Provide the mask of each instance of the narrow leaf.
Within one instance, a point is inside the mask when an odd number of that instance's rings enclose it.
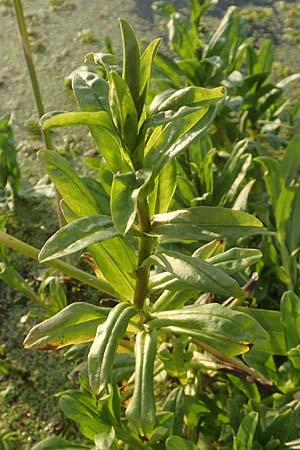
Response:
[[[152,219],[152,226],[150,234],[162,237],[163,238],[177,240],[177,239],[184,240],[194,239],[195,240],[205,240],[218,239],[228,237],[239,237],[253,233],[259,233],[262,229],[262,223],[255,217],[247,213],[219,207],[212,207],[201,206],[180,210],[164,214],[154,215]]]
[[[171,251],[165,252],[163,253],[159,253],[148,258],[147,264],[153,264],[157,265],[166,272],[174,276],[182,285],[196,289],[200,292],[212,292],[224,296],[233,296],[239,298],[243,298],[247,295],[238,284],[236,280],[232,278],[222,270],[212,265],[205,261],[179,253]]]
[[[129,24],[125,19],[120,19],[119,21],[121,29],[123,49],[123,70],[122,77],[125,81],[129,87],[133,100],[137,108],[138,105],[139,94],[140,86],[140,52],[139,45],[136,38],[135,34],[133,30]]]
[[[24,342],[24,347],[44,350],[51,349],[58,349],[68,345],[93,341],[98,326],[107,316],[109,312],[109,308],[103,308],[87,303],[79,302],[71,304],[50,318],[33,327],[27,336]]]
[[[201,333],[206,333],[212,336],[223,337],[240,342],[248,342],[252,343],[265,341],[268,337],[268,333],[264,329],[257,321],[247,314],[224,307],[216,303],[210,304],[188,306],[179,310],[162,311],[152,314],[153,319],[146,323],[151,328],[171,327],[173,326],[197,331]]]
[[[110,239],[120,234],[118,230],[114,227],[112,220],[109,216],[95,215],[97,216],[90,216],[78,219],[59,229],[43,246],[39,254],[39,261],[43,262],[47,261],[80,251],[92,244]]]

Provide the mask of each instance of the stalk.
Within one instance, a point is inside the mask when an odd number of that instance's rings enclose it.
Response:
[[[149,232],[151,227],[149,207],[146,197],[138,201],[137,210],[139,226],[139,231],[143,234],[139,239],[138,268],[137,271],[137,280],[134,297],[134,304],[138,309],[143,309],[144,303],[148,293],[149,277],[149,268],[142,267],[144,262],[151,254],[152,242],[152,238],[144,234]]]
[[[106,294],[113,297],[117,297],[116,293],[109,284],[101,280],[96,277],[81,270],[69,264],[59,260],[51,260],[41,264],[51,267],[77,280],[104,292]],[[6,247],[10,248],[25,256],[33,259],[38,261],[39,250],[34,247],[23,242],[17,239],[2,231],[0,231],[0,244],[2,244]]]
[[[21,0],[13,0],[13,4],[17,23],[20,40],[29,75],[34,96],[36,107],[40,119],[45,114],[42,98],[38,81],[30,47],[29,41],[22,5]],[[65,220],[60,207],[60,202],[61,196],[55,188],[55,206],[57,213],[60,228],[61,227],[66,224]],[[45,146],[49,150],[54,150],[54,148],[49,130],[42,129],[41,131]]]

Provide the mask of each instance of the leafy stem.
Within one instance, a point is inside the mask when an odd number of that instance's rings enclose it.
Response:
[[[146,235],[150,230],[151,226],[150,219],[149,205],[148,204],[147,199],[144,195],[142,199],[138,200],[137,208],[138,220],[139,231],[141,232],[141,236],[139,238],[138,268],[137,271],[137,280],[134,297],[134,305],[142,310],[148,292],[149,276],[149,268],[143,267],[144,261],[150,256],[152,247],[152,238]]]

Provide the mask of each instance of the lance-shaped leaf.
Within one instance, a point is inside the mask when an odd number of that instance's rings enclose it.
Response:
[[[300,343],[300,299],[295,293],[290,291],[286,291],[283,295],[281,301],[280,310],[281,308],[281,314],[282,326],[284,330],[285,339],[286,345],[288,350],[297,347]]]
[[[161,311],[152,314],[153,319],[147,322],[147,326],[152,329],[172,326],[191,330],[195,330],[201,333],[206,333],[211,336],[224,337],[239,342],[254,343],[264,341],[268,339],[268,334],[260,324],[253,318],[247,314],[224,307],[216,303],[210,304],[188,306],[182,309],[178,310]]]
[[[93,440],[98,433],[105,432],[109,433],[111,428],[110,425],[104,423],[101,413],[97,407],[97,400],[84,391],[70,389],[60,394],[59,405],[65,416],[74,421],[78,426],[82,435],[89,439]]]
[[[224,296],[232,296],[238,298],[242,298],[246,297],[246,294],[239,285],[236,280],[228,275],[222,270],[212,265],[205,261],[179,253],[171,251],[165,251],[167,252],[155,254],[146,260],[146,264],[153,264],[158,266],[164,271],[174,276],[180,283],[183,286],[196,289],[200,292],[212,292]]]
[[[259,418],[259,413],[255,411],[252,411],[246,415],[243,419],[239,427],[237,434],[234,438],[233,446],[233,450],[252,450],[253,446],[254,437]]]
[[[135,353],[136,362],[135,369],[135,379],[133,395],[126,411],[126,415],[129,420],[136,429],[139,434],[147,436],[152,432],[155,420],[155,412],[156,408],[153,387],[153,375],[157,344],[156,333],[154,329],[152,332],[148,333],[144,331],[138,333],[136,338]]]
[[[93,341],[98,325],[106,319],[110,309],[96,306],[88,303],[78,302],[68,306],[50,318],[35,326],[31,329],[24,342],[24,347],[44,350],[61,348],[65,346]]]
[[[151,216],[155,214],[163,213],[167,212],[172,201],[174,193],[176,189],[177,181],[177,176],[176,165],[175,161],[171,161],[165,165],[156,178],[154,188],[149,197],[149,208]]]
[[[98,394],[108,386],[108,384],[112,382],[112,371],[116,350],[126,331],[129,321],[137,312],[135,308],[128,303],[123,302],[118,304],[116,307],[111,310],[105,322],[98,327],[96,336],[89,352],[88,359],[88,366],[89,378],[92,391]]]
[[[111,194],[111,210],[113,221],[117,228],[121,233],[125,233],[130,229],[134,222],[137,211],[137,203],[139,194],[149,181],[151,176],[151,171],[147,170],[140,170],[135,173],[131,172],[124,174],[115,174],[113,180]]]
[[[159,137],[154,142],[150,139],[146,146],[145,165],[149,167],[154,166],[157,173],[159,172],[166,163],[176,157],[198,138],[208,127],[214,118],[219,106],[218,104],[216,105],[212,105],[207,108],[195,108],[195,111],[189,114],[179,118],[175,121],[165,126],[162,130]],[[148,145],[150,141],[152,145]]]
[[[160,329],[160,332],[163,333],[173,334],[181,336],[187,336],[196,340],[200,343],[203,343],[205,347],[208,346],[229,357],[232,357],[247,353],[250,348],[249,343],[236,340],[232,338],[230,339],[224,336],[218,336],[215,334],[210,334],[206,332],[184,328],[179,327],[175,326],[168,326]]]
[[[95,112],[51,112],[44,115],[40,120],[40,122],[43,128],[46,129],[79,125],[97,125],[108,130],[108,131],[113,132],[114,130],[112,122],[110,117],[108,113],[104,111],[97,111]]]
[[[202,87],[189,86],[183,89],[177,90],[159,105],[158,111],[177,110],[184,106],[188,106],[195,107],[201,106],[205,107],[220,100],[224,97],[225,90],[224,87],[219,87],[211,89],[202,88]]]
[[[254,264],[260,260],[263,256],[260,250],[255,249],[233,248],[223,253],[221,253],[206,260],[206,261],[223,270],[230,275],[242,271],[247,267]]]
[[[144,105],[147,95],[148,87],[150,82],[152,70],[153,61],[157,53],[160,44],[162,40],[159,38],[154,40],[147,46],[142,55],[140,59],[140,87],[138,109],[138,116],[140,115],[143,109]]]
[[[152,226],[150,234],[155,236],[159,236],[166,239],[177,240],[207,240],[233,237],[232,238],[258,233],[264,230],[261,222],[253,216],[247,213],[220,207],[213,207],[199,206],[163,214],[154,215],[152,219]]]
[[[34,291],[28,284],[17,270],[10,266],[8,266],[4,263],[0,262],[0,280],[12,287],[14,289],[20,292],[30,299],[34,301],[39,302],[39,297]]]
[[[136,38],[134,31],[125,19],[120,19],[119,21],[121,29],[123,49],[123,70],[122,77],[128,85],[134,102],[137,108],[138,104],[140,85],[140,52],[139,45]]]
[[[130,91],[128,86],[124,80],[117,73],[113,71],[109,73],[109,81],[110,87],[109,96],[111,113],[116,127],[118,129],[124,143],[131,152],[134,150],[136,142],[137,136],[138,120],[136,108]]]
[[[98,215],[80,218],[59,229],[43,246],[39,254],[39,261],[44,262],[70,254],[74,253],[88,247],[91,244],[108,240],[120,234],[113,224],[112,219],[108,216]]]
[[[82,217],[102,213],[96,200],[84,183],[64,159],[54,151],[42,150],[37,153],[39,158],[44,166],[46,171],[59,192],[66,203],[78,217]]]

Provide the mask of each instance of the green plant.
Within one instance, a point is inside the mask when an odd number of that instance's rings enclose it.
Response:
[[[11,115],[6,115],[0,118],[0,212],[1,222],[5,223],[5,211],[10,205],[13,200],[13,196],[18,193],[20,185],[20,172],[16,156],[16,150],[13,137],[13,133],[11,125]],[[2,228],[3,224],[0,224],[0,228]]]
[[[153,4],[155,10],[169,19],[167,26],[169,30],[169,46],[175,54],[175,58],[160,54],[156,60],[156,81],[152,90],[158,89],[160,96],[169,95],[172,90],[182,86],[191,85],[212,87],[222,84],[227,88],[229,94],[225,101],[225,106],[216,117],[215,122],[216,127],[213,141],[215,146],[230,150],[232,143],[246,137],[265,139],[273,146],[278,146],[281,141],[277,136],[282,126],[281,119],[284,111],[289,103],[284,94],[289,84],[299,79],[299,73],[291,75],[277,82],[273,81],[271,77],[272,73],[274,48],[271,40],[265,40],[259,49],[253,39],[247,37],[243,18],[234,6],[229,7],[221,22],[213,34],[204,26],[203,13],[213,2],[190,0],[190,16],[177,12],[172,3],[160,1]]]
[[[87,441],[86,445],[73,444],[62,438],[51,438],[36,445],[34,449],[67,448],[128,449],[132,448],[167,449],[195,448],[201,438],[197,423],[201,415],[193,413],[193,408],[209,411],[195,397],[201,390],[201,368],[226,369],[256,381],[263,386],[271,386],[266,378],[238,357],[251,347],[272,353],[279,351],[273,336],[273,321],[265,310],[256,315],[248,308],[236,309],[247,297],[247,291],[239,285],[247,269],[261,258],[260,250],[229,247],[228,243],[263,230],[262,222],[249,214],[217,206],[200,206],[170,211],[173,196],[177,182],[175,160],[200,136],[207,131],[224,99],[224,88],[207,89],[193,86],[175,91],[157,105],[156,112],[150,113],[147,103],[147,92],[151,77],[151,67],[160,42],[157,38],[141,53],[134,32],[126,21],[120,19],[124,60],[113,55],[97,53],[89,56],[105,71],[105,79],[93,72],[83,71],[73,74],[72,87],[80,112],[50,113],[42,118],[42,128],[87,125],[100,152],[98,176],[93,185],[80,178],[61,156],[50,150],[39,151],[39,158],[62,197],[62,210],[68,223],[46,242],[39,254],[40,261],[91,284],[110,296],[113,307],[98,306],[81,302],[71,304],[32,329],[25,340],[25,348],[56,349],[71,345],[92,343],[81,375],[81,388],[60,393],[60,405],[65,415],[76,422]],[[87,258],[91,262],[98,279],[56,259],[84,249],[88,250]],[[37,250],[1,232],[1,243],[36,259]],[[155,394],[165,386],[165,405]],[[177,406],[187,396],[185,408],[178,416]],[[214,303],[209,303],[210,294],[216,295]]]

